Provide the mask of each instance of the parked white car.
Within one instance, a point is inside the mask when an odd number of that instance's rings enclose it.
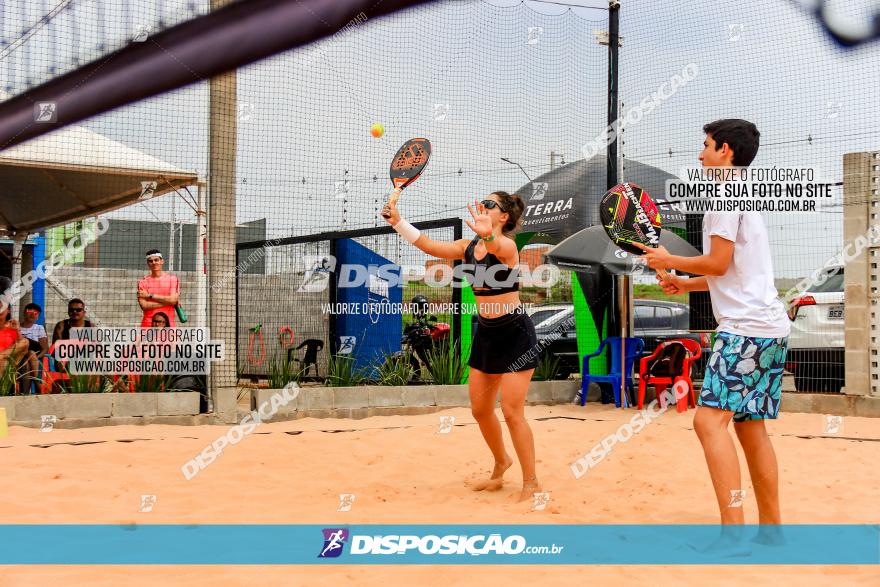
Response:
[[[792,321],[786,368],[794,374],[795,386],[798,391],[813,391],[840,392],[844,382],[844,267],[827,268],[824,282],[810,288],[790,304],[789,317]]]

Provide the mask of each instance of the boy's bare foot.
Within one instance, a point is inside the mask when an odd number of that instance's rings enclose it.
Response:
[[[752,551],[751,546],[745,539],[743,525],[730,524],[722,525],[721,535],[714,541],[708,545],[703,545],[699,546],[691,545],[692,548],[702,555],[721,558],[743,557],[751,555]]]
[[[490,479],[476,482],[470,485],[473,491],[496,491],[501,489],[503,485],[503,475],[506,470],[512,466],[513,462],[509,455],[505,455],[505,461],[501,463],[496,462]]]
[[[786,542],[780,525],[772,525],[765,524],[760,525],[756,536],[751,539],[752,544],[753,543],[769,546],[781,546],[786,544]]]
[[[541,487],[536,477],[528,480],[524,480],[522,490],[518,500],[516,500],[520,502],[528,500],[533,498],[534,493],[541,492]]]

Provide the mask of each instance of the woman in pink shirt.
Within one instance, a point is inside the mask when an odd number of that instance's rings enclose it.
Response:
[[[180,286],[177,276],[163,272],[164,259],[160,251],[153,249],[146,253],[146,261],[151,273],[138,281],[138,302],[143,312],[141,328],[150,328],[152,324],[152,318],[155,313],[162,312],[168,317],[170,327],[175,327],[175,307],[179,299]]]

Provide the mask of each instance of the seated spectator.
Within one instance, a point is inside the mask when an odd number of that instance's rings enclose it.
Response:
[[[34,303],[29,303],[24,308],[24,318],[21,323],[20,332],[28,342],[29,346],[28,352],[25,360],[26,370],[22,380],[22,389],[25,394],[29,394],[32,380],[37,378],[39,358],[48,350],[48,339],[46,331],[43,325],[36,323],[41,313],[41,307]]]
[[[169,327],[169,319],[167,315],[163,312],[157,312],[152,316],[151,323],[151,328],[164,328]]]
[[[92,327],[92,323],[86,319],[85,303],[80,298],[73,298],[68,303],[68,312],[69,318],[58,322],[55,326],[53,332],[53,344],[59,340],[66,340],[70,339],[70,332],[71,328]]]
[[[136,391],[143,392],[149,392],[166,391],[170,389],[172,377],[169,375],[156,372],[157,373],[143,374],[138,377],[135,385]],[[150,328],[169,328],[169,317],[164,312],[158,311],[153,314],[151,319]],[[147,346],[172,347],[177,343],[161,342],[146,343]]]
[[[22,358],[26,356],[28,349],[28,341],[21,335],[19,323],[12,319],[7,305],[3,304],[0,310],[1,317],[0,322],[0,379],[8,382],[7,370],[12,368],[11,381],[16,394],[15,383],[17,376],[17,366]]]
[[[61,340],[71,340],[71,328],[78,328],[93,327],[93,325],[86,317],[86,310],[84,302],[78,298],[73,298],[68,303],[68,318],[58,322],[53,329],[53,344]],[[66,362],[56,361],[55,363],[56,367],[59,371],[66,372]],[[62,384],[57,384],[53,388],[52,394],[62,391]]]

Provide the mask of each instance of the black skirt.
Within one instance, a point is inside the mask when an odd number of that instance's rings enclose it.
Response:
[[[489,374],[500,374],[534,369],[538,363],[539,348],[534,326],[528,314],[521,307],[513,312],[496,318],[477,317],[476,329],[471,348],[469,366]]]

